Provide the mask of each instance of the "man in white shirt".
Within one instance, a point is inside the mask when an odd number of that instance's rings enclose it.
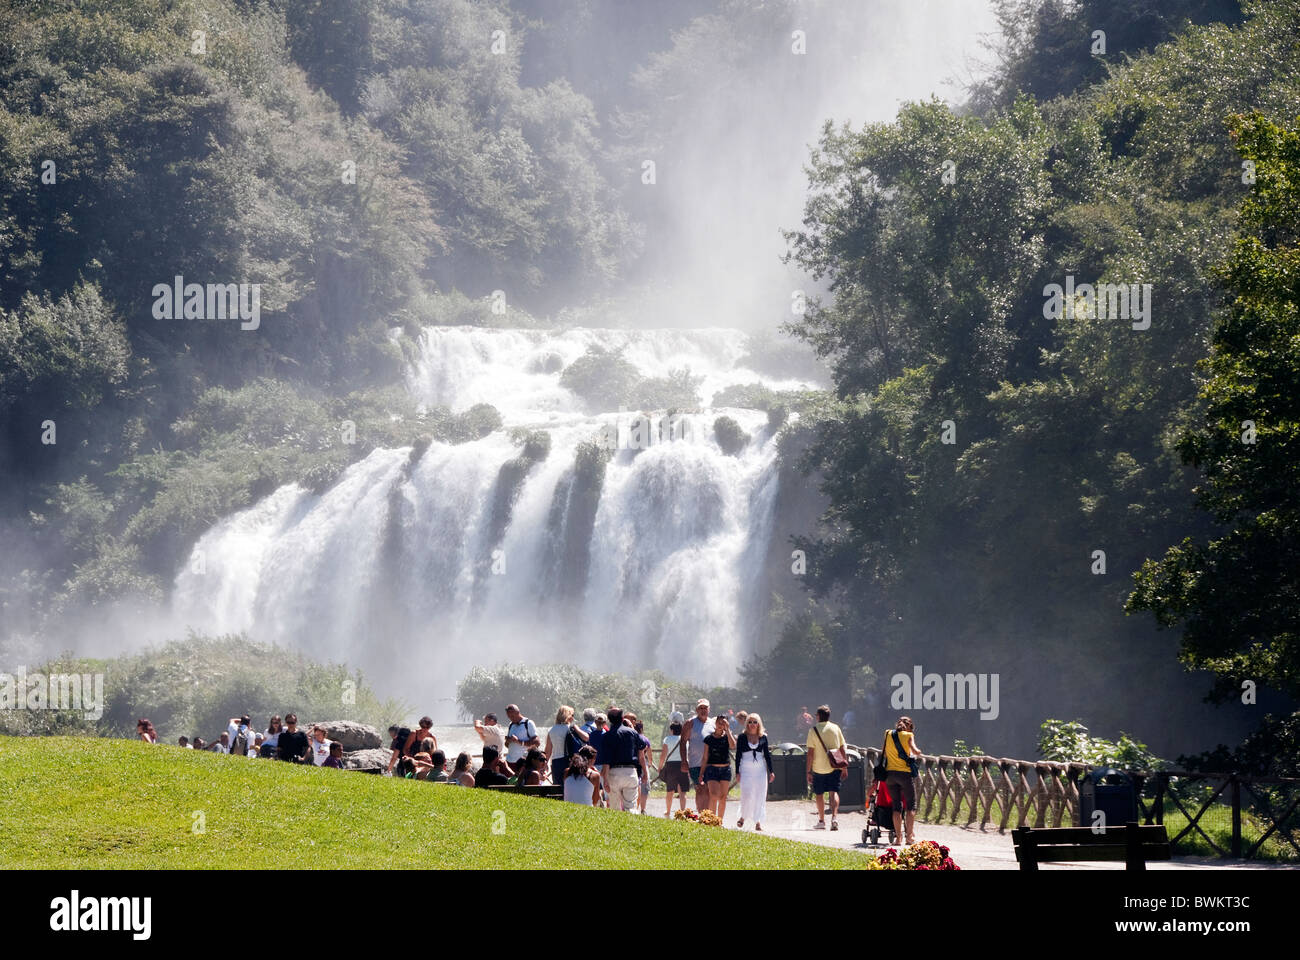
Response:
[[[327,739],[325,728],[319,725],[314,725],[311,730],[310,746],[312,753],[312,760],[314,765],[321,766],[330,755],[330,747],[333,742]]]
[[[474,726],[484,746],[492,746],[497,748],[499,754],[504,754],[506,749],[505,744],[506,731],[498,725],[497,718],[494,713],[487,713],[481,721],[476,720]]]
[[[510,722],[506,732],[507,763],[516,773],[529,748],[540,747],[540,742],[534,722],[523,715],[516,704],[511,704],[505,709]]]
[[[222,754],[228,754],[230,751],[230,741],[228,733],[223,731],[220,736],[219,741],[213,744],[211,748],[213,751]]]

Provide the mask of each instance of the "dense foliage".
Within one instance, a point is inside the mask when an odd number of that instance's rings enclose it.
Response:
[[[1205,404],[1203,424],[1184,430],[1177,447],[1185,460],[1203,472],[1205,480],[1198,488],[1199,505],[1231,529],[1203,544],[1189,538],[1140,570],[1130,608],[1151,611],[1163,626],[1181,626],[1185,662],[1216,674],[1216,699],[1238,698],[1246,685],[1264,684],[1300,698],[1300,452],[1300,128],[1285,129],[1257,115],[1244,120],[1236,131],[1243,155],[1254,168],[1257,182],[1243,206],[1242,225],[1231,255],[1219,272],[1234,300],[1216,325],[1210,354],[1204,364],[1211,376],[1201,391]]]
[[[1044,106],[1020,97],[980,118],[959,115],[937,102],[906,105],[893,123],[826,130],[810,161],[811,192],[802,228],[789,234],[791,259],[827,283],[830,294],[791,326],[831,362],[838,401],[802,420],[807,469],[817,471],[831,503],[820,534],[796,543],[808,551],[808,586],[838,611],[825,619],[827,658],[808,653],[830,675],[864,661],[876,667],[938,662],[1002,674],[1003,719],[1023,726],[1047,711],[1032,678],[1067,670],[1077,695],[1097,705],[1087,720],[1112,727],[1132,721],[1126,707],[1170,654],[1149,621],[1123,616],[1127,575],[1171,542],[1210,535],[1212,520],[1192,510],[1194,475],[1181,461],[1186,452],[1229,472],[1219,485],[1220,522],[1279,508],[1217,542],[1226,554],[1257,547],[1256,567],[1221,564],[1202,590],[1235,598],[1203,622],[1212,645],[1190,630],[1191,666],[1212,667],[1265,640],[1251,677],[1293,695],[1295,602],[1268,570],[1292,569],[1282,489],[1295,489],[1285,438],[1294,436],[1294,315],[1294,198],[1279,167],[1300,113],[1300,3],[1248,4],[1249,19],[1237,26],[1186,27],[1165,43]],[[1203,399],[1195,374],[1223,304],[1220,276],[1249,294],[1220,336],[1219,376],[1242,371],[1244,338],[1272,364],[1239,386],[1211,385]],[[1049,286],[1076,283],[1150,284],[1149,312],[1077,297],[1070,310],[1050,310]],[[1166,620],[1210,615],[1211,603],[1169,589],[1196,590],[1169,558],[1162,587]],[[1263,117],[1251,125],[1258,182],[1248,184],[1231,129],[1247,111]],[[1223,406],[1213,417],[1220,449],[1178,443],[1206,402]],[[1270,432],[1255,449],[1229,448],[1244,419],[1255,419]],[[943,739],[969,733],[948,715],[926,718]],[[1014,63],[995,79],[1011,91],[1022,88]],[[1254,485],[1255,499],[1231,488],[1236,481]],[[1249,198],[1241,235],[1237,212]]]
[[[123,596],[158,598],[183,554],[207,525],[286,481],[321,487],[378,445],[474,439],[500,423],[489,407],[453,417],[443,410],[417,411],[400,386],[411,339],[422,323],[527,323],[526,309],[577,301],[606,287],[636,242],[608,176],[592,104],[559,79],[532,86],[520,82],[530,21],[501,0],[308,0],[3,0],[0,4],[0,441],[0,532],[13,547],[0,563],[0,590],[10,630],[39,630],[44,613]],[[246,317],[169,317],[153,288],[183,282],[260,285],[260,317],[245,330]],[[494,290],[505,311],[485,307]]]
[[[1122,63],[1125,55],[1135,55],[1171,38],[1187,23],[1238,22],[1242,17],[1240,0],[994,0],[1004,41],[998,48],[998,68],[991,79],[980,84],[975,93],[976,104],[1007,103],[1022,91],[1042,101],[1069,94],[1083,85],[1103,80],[1107,63]]]
[[[1041,725],[1037,751],[1042,759],[1061,762],[1081,762],[1096,766],[1113,766],[1128,770],[1157,770],[1165,763],[1149,751],[1146,745],[1122,732],[1116,742],[1093,736],[1081,722],[1047,719]]]
[[[560,704],[574,706],[580,721],[583,709],[591,707],[599,712],[614,704],[634,713],[646,724],[647,735],[666,727],[672,709],[688,714],[698,697],[707,697],[720,708],[737,703],[738,691],[722,688],[707,689],[674,680],[657,671],[628,676],[595,672],[570,665],[501,665],[494,668],[479,667],[473,668],[457,686],[457,702],[465,716],[480,717],[490,711],[503,718],[506,703],[515,703],[541,727],[549,724]]]
[[[64,674],[102,675],[104,700],[102,717],[92,718],[83,710],[0,710],[0,735],[82,735],[134,737],[136,720],[144,715],[153,722],[163,743],[174,744],[179,736],[199,736],[212,743],[225,729],[229,719],[247,713],[261,732],[270,716],[296,712],[302,722],[353,720],[384,729],[391,722],[405,718],[410,709],[400,702],[379,699],[360,675],[341,665],[315,663],[297,653],[239,636],[207,637],[192,636],[156,649],[110,659],[57,659],[30,670],[48,677]]]

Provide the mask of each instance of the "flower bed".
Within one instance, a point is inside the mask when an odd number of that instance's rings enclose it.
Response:
[[[949,857],[949,848],[934,841],[921,841],[903,849],[901,853],[894,848],[890,848],[880,855],[869,857],[868,869],[887,870],[930,870],[953,871],[962,869]]]

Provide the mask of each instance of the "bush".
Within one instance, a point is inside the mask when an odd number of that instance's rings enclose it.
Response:
[[[630,676],[593,673],[572,665],[558,664],[535,666],[502,664],[494,668],[475,667],[458,685],[457,700],[463,713],[470,717],[480,717],[491,711],[502,717],[505,704],[514,703],[540,726],[549,725],[560,705],[567,704],[574,707],[580,720],[583,708],[590,707],[603,712],[611,703],[635,713],[649,731],[666,728],[673,706],[687,714],[698,697],[704,696],[720,704],[742,702],[741,692],[727,688],[706,688],[674,680],[655,670]]]
[[[802,412],[812,409],[821,397],[817,391],[774,391],[760,383],[732,385],[714,394],[711,404],[713,408],[732,407],[767,411],[769,428],[776,431],[787,422],[791,410]]]
[[[476,404],[455,417],[448,423],[445,431],[446,439],[453,443],[460,443],[480,439],[501,428],[503,421],[499,412],[489,404]]]
[[[758,383],[734,384],[714,394],[711,403],[711,407],[731,407],[744,409],[769,410],[778,403],[782,394]]]
[[[725,416],[717,418],[714,422],[714,433],[719,446],[725,454],[733,456],[739,455],[749,443],[750,437],[733,418]]]
[[[703,377],[693,377],[687,367],[672,370],[667,378],[647,378],[640,381],[633,390],[633,407],[644,410],[653,410],[699,407],[700,399],[698,392],[699,385],[703,382]]]
[[[247,711],[259,732],[272,714],[297,713],[302,722],[347,719],[381,728],[411,712],[407,706],[394,700],[379,700],[360,674],[351,672],[342,664],[321,664],[291,651],[236,635],[213,638],[190,634],[186,639],[138,654],[103,660],[62,658],[41,666],[38,672],[104,674],[104,715],[96,721],[74,711],[0,710],[0,733],[19,735],[49,735],[75,733],[97,736],[134,737],[136,718],[150,717],[164,742],[174,743],[179,735],[215,740],[226,727],[228,719]]]
[[[131,351],[125,327],[94,285],[83,283],[57,300],[25,294],[17,311],[0,311],[0,411],[14,404],[33,405],[46,415],[66,409],[86,411],[115,393],[126,382]]]
[[[599,346],[593,345],[580,357],[564,369],[560,377],[560,385],[576,394],[588,404],[600,409],[611,410],[631,404],[635,390],[642,379],[636,368],[618,354]]]
[[[543,461],[548,457],[551,449],[551,434],[545,430],[526,430],[518,427],[511,434],[512,441],[521,445],[520,459],[530,464]]]
[[[1211,751],[1192,756],[1180,756],[1177,761],[1180,767],[1190,771],[1223,773],[1236,772],[1244,775],[1269,778],[1289,778],[1300,777],[1300,711],[1280,718],[1267,714],[1257,729],[1253,731],[1236,747],[1231,749],[1221,744]]]
[[[1044,759],[1059,762],[1081,762],[1096,766],[1113,766],[1126,769],[1157,770],[1165,762],[1150,752],[1146,745],[1121,732],[1119,740],[1114,742],[1092,736],[1087,727],[1078,721],[1062,721],[1048,718],[1041,725],[1037,746],[1040,756]]]

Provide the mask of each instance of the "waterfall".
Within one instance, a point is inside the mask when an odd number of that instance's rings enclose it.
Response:
[[[752,645],[754,619],[764,614],[760,578],[772,530],[777,478],[775,433],[761,410],[705,408],[673,417],[661,412],[638,425],[638,413],[592,413],[560,383],[561,370],[595,344],[617,350],[646,377],[689,366],[706,406],[715,392],[731,384],[760,383],[777,390],[808,385],[772,378],[743,367],[745,336],[734,330],[527,330],[442,327],[424,330],[407,385],[420,402],[460,410],[488,401],[503,414],[504,427],[479,440],[458,444],[435,442],[416,457],[411,448],[378,449],[348,468],[331,488],[318,495],[291,484],[207,530],[175,582],[173,609],[185,624],[211,634],[237,631],[352,665],[408,695],[445,700],[471,666],[501,662],[568,662],[603,672],[657,668],[674,677],[709,683],[733,682]],[[733,456],[722,452],[712,425],[724,413],[739,423],[751,440]],[[528,458],[511,430],[518,427],[547,431],[551,447]],[[606,450],[609,438],[622,438],[621,449]]]

